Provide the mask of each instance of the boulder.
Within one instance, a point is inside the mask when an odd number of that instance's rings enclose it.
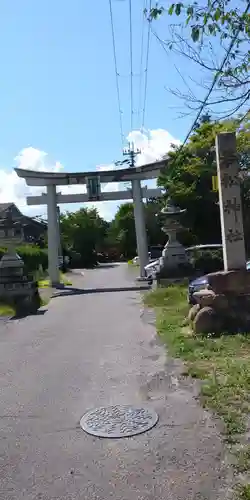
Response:
[[[224,312],[229,309],[229,298],[224,294],[216,294],[215,296],[214,294],[213,307],[218,311],[222,311]]]
[[[194,332],[197,334],[203,334],[205,335],[211,333],[217,333],[220,329],[220,322],[215,310],[211,307],[205,306],[207,307],[202,308],[197,314],[194,320],[193,325]]]
[[[194,320],[196,316],[200,309],[200,304],[197,304],[193,305],[189,311],[188,318],[188,319],[191,324]]]

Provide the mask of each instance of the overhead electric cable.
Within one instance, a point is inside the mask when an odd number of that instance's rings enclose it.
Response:
[[[117,93],[118,109],[119,115],[120,131],[122,146],[123,148],[124,143],[123,122],[122,115],[121,102],[119,84],[119,76],[117,64],[116,46],[115,39],[114,27],[113,16],[112,4],[112,0],[109,0],[110,19],[111,25],[112,40],[113,48],[114,70],[115,68],[116,89]]]
[[[143,131],[145,122],[146,102],[147,98],[148,78],[148,71],[149,53],[150,45],[151,25],[151,20],[149,17],[148,22],[147,44],[146,61],[145,72],[144,91],[143,111],[142,112],[142,126],[141,128]],[[149,3],[149,8],[148,10],[150,15],[152,4],[152,0],[150,0]]]
[[[139,81],[139,95],[138,114],[138,118],[140,126],[141,124],[141,115],[142,97],[142,93],[143,73],[144,73],[143,68],[143,64],[144,44],[144,40],[145,24],[146,20],[145,18],[146,4],[146,0],[143,0],[142,16],[142,20],[141,41],[140,60]]]
[[[130,93],[131,111],[130,109],[131,117],[131,133],[133,130],[133,122],[134,112],[133,91],[133,43],[132,22],[132,0],[129,0],[129,28],[130,48]]]

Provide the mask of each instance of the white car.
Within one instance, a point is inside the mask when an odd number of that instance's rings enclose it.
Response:
[[[133,264],[138,265],[139,265],[139,257],[137,256],[133,258],[133,261],[132,259]],[[152,262],[151,255],[150,251],[149,253],[148,251],[148,256],[149,262]]]
[[[137,255],[136,257],[134,257],[132,262],[134,262],[132,263],[136,265],[139,264],[139,258]]]
[[[146,275],[147,278],[151,278],[155,279],[155,276],[158,271],[159,273],[160,267],[160,259],[158,259],[151,262],[147,265],[146,265],[144,269],[145,269]]]

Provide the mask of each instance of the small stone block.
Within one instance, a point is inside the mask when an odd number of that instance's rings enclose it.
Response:
[[[194,292],[193,296],[198,304],[200,304],[202,308],[203,307],[212,305],[215,295],[213,291],[214,290],[203,289],[196,292]]]

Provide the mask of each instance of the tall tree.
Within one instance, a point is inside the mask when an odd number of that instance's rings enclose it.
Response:
[[[118,246],[120,255],[124,255],[124,258],[129,259],[135,256],[136,252],[136,240],[134,219],[133,208],[133,203],[126,203],[121,205],[118,209],[112,222],[111,223],[109,232],[110,236],[113,240]]]
[[[221,232],[218,201],[218,193],[212,191],[212,176],[216,174],[215,141],[216,134],[223,131],[237,131],[237,143],[242,174],[249,169],[250,135],[248,121],[240,125],[238,120],[232,120],[219,123],[206,121],[200,124],[192,134],[188,143],[183,147],[179,147],[169,153],[165,169],[159,179],[159,184],[164,187],[169,197],[179,206],[187,209],[183,219],[183,224],[186,229],[186,234],[195,243],[217,243],[221,241]],[[248,177],[244,174],[243,191],[243,199],[245,210],[245,228],[248,232],[249,222],[249,209],[250,203],[246,201],[249,197],[249,184]]]
[[[166,236],[162,230],[162,223],[160,217],[160,212],[163,207],[164,201],[163,199],[149,199],[145,204],[145,214],[147,233],[148,245],[151,246],[164,245],[166,242]]]
[[[100,217],[96,209],[81,208],[81,209],[75,212],[61,215],[61,219],[60,224],[63,244],[67,249],[80,255],[80,262],[82,266],[87,267],[96,264],[97,259],[96,254],[103,242],[107,233],[108,223]]]
[[[119,252],[127,259],[134,257],[136,254],[136,239],[134,215],[133,203],[125,203],[119,207],[114,219],[111,224],[109,231],[110,237],[119,247]],[[150,246],[162,245],[166,242],[166,237],[162,231],[160,219],[158,216],[162,207],[162,200],[154,199],[149,199],[144,205],[148,244]]]

